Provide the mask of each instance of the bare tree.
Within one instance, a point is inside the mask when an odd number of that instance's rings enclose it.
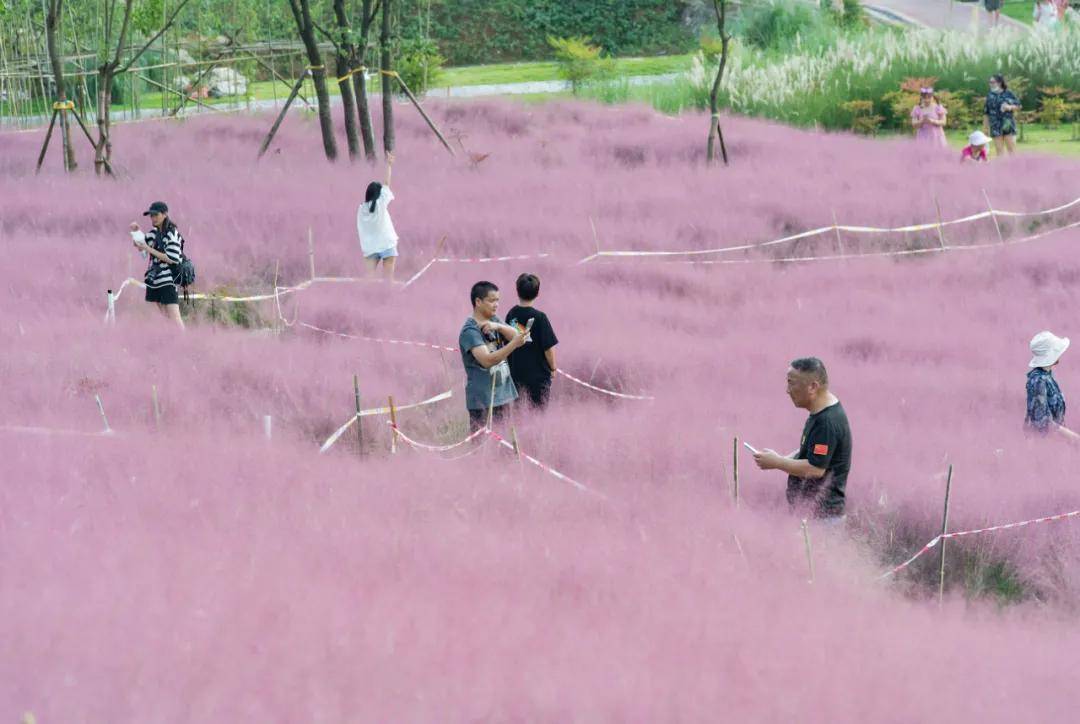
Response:
[[[721,156],[724,164],[728,165],[728,158],[720,124],[718,101],[718,96],[728,56],[731,37],[726,30],[728,0],[712,0],[717,22],[721,46],[721,50],[716,75],[710,93],[710,126],[707,144],[707,162],[712,163],[715,159],[715,140],[719,139]]]
[[[335,160],[337,156],[337,147],[334,133],[329,95],[326,82],[326,72],[315,36],[315,25],[311,15],[310,0],[288,0],[301,39],[304,44],[316,91],[318,106],[318,113],[325,154],[328,160]]]
[[[118,34],[115,38],[115,50],[111,49],[117,13],[117,0],[109,0],[104,6],[104,30],[100,64],[97,70],[97,120],[98,138],[95,144],[95,171],[99,174],[104,170],[110,170],[112,153],[110,108],[112,103],[112,85],[115,77],[128,71],[155,41],[173,25],[179,13],[190,0],[180,0],[158,31],[128,58],[126,62],[122,63],[131,27],[134,0],[123,0],[123,13]]]
[[[356,105],[351,78],[357,68],[352,65],[355,57],[354,44],[351,39],[352,31],[345,8],[345,0],[333,0],[333,11],[336,23],[336,32],[332,34],[324,33],[335,47],[335,67],[342,105],[349,157],[354,160],[359,154],[359,141],[357,133],[357,116]]]
[[[380,40],[380,46],[381,56],[380,61],[382,81],[383,131],[383,141],[384,153],[394,153],[395,139],[393,120],[393,83],[391,61],[391,24],[392,0],[382,0],[382,18]]]
[[[67,96],[63,73],[62,48],[59,33],[63,8],[63,0],[42,0],[45,4],[46,18],[46,44],[55,85],[55,102],[60,105],[67,103]],[[71,139],[68,115],[67,110],[61,110],[59,114],[60,118],[65,168],[70,171],[76,170],[77,164]]]

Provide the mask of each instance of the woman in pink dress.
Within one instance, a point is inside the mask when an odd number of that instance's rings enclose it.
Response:
[[[915,139],[929,147],[946,149],[948,146],[944,131],[947,119],[946,109],[938,102],[932,88],[921,88],[919,104],[914,107],[911,114],[912,125],[916,130]]]

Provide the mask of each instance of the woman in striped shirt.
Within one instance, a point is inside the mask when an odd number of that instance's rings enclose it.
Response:
[[[149,216],[153,226],[151,230],[143,233],[136,222],[132,222],[131,227],[133,243],[137,249],[149,255],[150,263],[145,275],[146,293],[146,301],[158,304],[160,310],[183,329],[184,325],[180,312],[178,294],[173,271],[179,272],[179,265],[182,259],[183,240],[177,228],[168,215],[168,206],[160,201],[151,203],[149,210],[144,212],[144,216]]]

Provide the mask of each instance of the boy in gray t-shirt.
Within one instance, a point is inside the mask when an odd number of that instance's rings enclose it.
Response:
[[[491,407],[493,419],[501,418],[509,406],[518,396],[506,360],[509,354],[524,343],[525,335],[514,328],[503,323],[495,313],[498,307],[499,295],[497,286],[490,282],[483,281],[474,284],[470,293],[474,312],[465,322],[459,335],[459,348],[466,373],[466,403],[472,429],[476,430],[487,425],[487,413]]]

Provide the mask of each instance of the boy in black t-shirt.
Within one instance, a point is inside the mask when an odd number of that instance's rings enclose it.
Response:
[[[525,344],[510,354],[509,361],[512,378],[519,391],[524,392],[535,406],[544,406],[547,401],[553,374],[556,370],[555,353],[554,348],[558,341],[546,314],[536,309],[533,305],[539,293],[540,281],[534,274],[523,273],[518,278],[516,284],[519,301],[506,315],[507,323],[524,332],[529,320],[533,320],[531,329]]]

